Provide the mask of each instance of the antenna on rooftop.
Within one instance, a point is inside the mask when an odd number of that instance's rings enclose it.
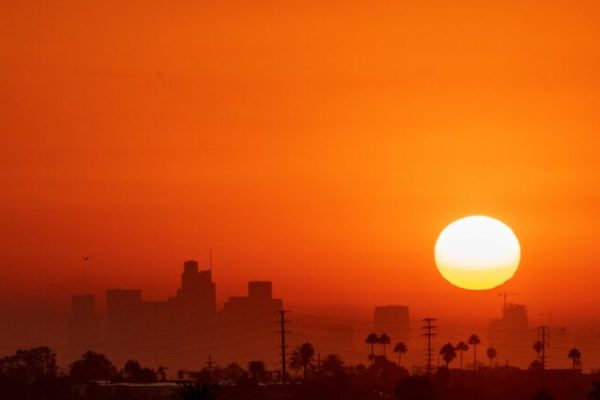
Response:
[[[509,296],[518,295],[518,293],[510,292],[506,292],[506,291],[499,294],[497,295],[503,297],[503,308],[506,309],[507,303],[507,297]]]
[[[209,252],[209,268],[212,273],[212,249],[210,249]]]

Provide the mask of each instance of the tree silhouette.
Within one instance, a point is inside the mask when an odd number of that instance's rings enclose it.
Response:
[[[454,360],[456,358],[456,354],[455,347],[450,343],[445,343],[447,344],[443,345],[440,351],[440,355],[442,355],[442,357],[446,365],[446,368],[448,368],[450,362]]]
[[[476,370],[477,368],[477,357],[476,352],[477,344],[478,346],[481,342],[477,334],[473,334],[469,337],[468,342],[468,344],[472,345],[473,349],[474,357],[474,362],[473,369]]]
[[[220,393],[219,386],[214,384],[195,382],[178,382],[178,387],[174,390],[173,397],[178,400],[215,400],[219,398]]]
[[[457,344],[456,349],[459,352],[460,356],[460,367],[462,370],[463,366],[463,353],[468,350],[469,346],[463,341],[462,341]]]
[[[116,369],[110,360],[103,354],[102,354],[89,351],[82,355],[82,358],[71,364],[70,369],[70,373],[71,377],[75,382],[86,383],[96,380],[109,380],[116,375]]]
[[[56,377],[58,371],[58,367],[56,361],[56,355],[49,347],[38,347],[27,350],[20,349],[16,351],[14,355],[4,357],[0,359],[0,374],[13,380],[21,383],[28,384],[39,379]]]
[[[581,351],[576,348],[572,348],[568,353],[567,356],[572,362],[572,367],[573,369],[580,368],[581,366],[581,358],[582,356]]]
[[[371,349],[369,357],[369,358],[372,364],[373,363],[374,355],[374,345],[378,343],[379,339],[378,335],[375,333],[371,333],[365,338],[365,343],[370,345]]]
[[[486,354],[490,362],[490,367],[491,369],[494,358],[496,358],[497,354],[497,352],[495,348],[491,347],[489,347],[486,352]]]
[[[393,351],[396,353],[398,353],[398,366],[402,365],[401,364],[401,359],[402,355],[406,353],[408,349],[407,348],[406,344],[403,342],[399,342],[394,346]]]
[[[344,363],[337,354],[329,354],[321,361],[321,369],[324,375],[329,376],[340,376],[344,374]]]
[[[138,361],[132,360],[128,360],[125,365],[121,373],[122,378],[126,381],[138,383],[151,383],[157,381],[157,375],[152,369],[148,368],[142,368]]]
[[[308,343],[303,343],[297,347],[295,351],[291,355],[289,363],[291,368],[297,371],[302,369],[303,373],[303,379],[306,380],[308,372],[308,370],[312,365],[315,350],[312,344]]]
[[[382,333],[379,337],[377,342],[383,346],[383,355],[385,358],[386,354],[386,346],[391,343],[391,338],[386,333]]]
[[[592,383],[592,387],[588,393],[588,396],[587,396],[589,400],[600,400],[600,381],[595,381]]]
[[[231,361],[223,370],[223,374],[225,379],[235,382],[242,378],[246,372],[238,363],[232,362]]]
[[[542,369],[542,365],[538,358],[530,363],[529,368],[531,370],[537,370]]]
[[[248,365],[248,373],[249,371],[250,378],[257,382],[261,382],[265,380],[266,374],[266,368],[264,362],[260,361],[250,361]]]

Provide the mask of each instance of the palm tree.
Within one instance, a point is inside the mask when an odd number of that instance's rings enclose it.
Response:
[[[389,336],[385,333],[383,333],[379,336],[378,343],[383,345],[383,355],[385,358],[386,354],[386,345],[390,344],[391,340]]]
[[[532,370],[538,370],[542,369],[542,366],[540,361],[538,360],[540,359],[535,359],[537,360],[533,360],[529,365],[529,369]]]
[[[173,394],[175,399],[180,400],[215,400],[219,398],[219,386],[207,383],[193,382],[177,382],[178,387],[175,389]]]
[[[492,363],[494,358],[497,356],[497,352],[495,348],[491,347],[489,347],[486,352],[488,359],[489,357],[490,363],[490,368],[492,367]]]
[[[588,399],[593,400],[600,400],[600,381],[595,381],[592,383],[592,387],[588,393]]]
[[[254,381],[259,382],[263,380],[266,374],[266,369],[265,365],[263,361],[250,361],[248,365],[248,372],[250,376]]]
[[[321,366],[323,373],[328,376],[339,376],[344,374],[344,363],[341,359],[337,354],[328,354],[323,360]]]
[[[307,377],[308,368],[312,366],[312,363],[315,351],[313,345],[309,343],[303,343],[297,347],[290,357],[290,367],[295,370],[299,370],[302,369],[304,381]]]
[[[407,347],[405,343],[403,342],[399,342],[394,346],[393,351],[396,353],[398,353],[398,366],[402,365],[401,364],[401,356],[407,352]]]
[[[369,358],[373,363],[374,353],[374,345],[378,343],[379,339],[378,335],[375,333],[371,333],[365,338],[365,343],[371,345],[371,350]]]
[[[440,356],[441,354],[446,365],[446,368],[448,368],[450,362],[455,358],[456,358],[456,354],[455,347],[450,343],[446,343],[448,344],[443,345],[440,351]]]
[[[469,347],[468,346],[464,341],[462,341],[458,343],[456,347],[456,350],[459,351],[460,357],[460,367],[462,370],[463,366],[463,352],[468,350]]]
[[[576,348],[573,348],[568,352],[567,357],[572,360],[572,368],[575,369],[581,367],[581,358],[582,356],[581,351]]]
[[[477,368],[476,348],[476,346],[480,344],[481,342],[478,336],[479,335],[473,334],[469,337],[468,341],[468,345],[469,344],[473,346],[474,358],[474,364],[473,369],[476,370]]]

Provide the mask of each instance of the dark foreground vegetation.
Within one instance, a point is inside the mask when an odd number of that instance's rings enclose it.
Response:
[[[235,363],[222,367],[212,367],[196,371],[177,371],[177,380],[168,380],[164,368],[149,369],[130,359],[120,370],[104,355],[89,351],[63,371],[58,368],[55,352],[46,347],[18,351],[14,354],[0,359],[0,399],[9,400],[109,399],[124,400],[131,399],[150,400],[167,399],[192,400],[260,400],[264,399],[357,400],[382,399],[415,400],[504,400],[600,400],[600,376],[583,374],[580,369],[562,370],[544,370],[537,368],[523,370],[511,367],[481,367],[476,370],[438,368],[429,376],[423,372],[408,370],[382,356],[370,355],[368,365],[347,366],[337,355],[332,354],[315,361],[313,346],[307,343],[298,347],[291,355],[289,362],[290,373],[284,386],[280,374],[266,370],[264,362],[254,361],[243,367]]]

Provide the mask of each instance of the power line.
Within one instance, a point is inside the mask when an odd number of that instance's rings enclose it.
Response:
[[[211,356],[209,353],[207,363],[209,380],[212,381],[212,371],[213,367],[215,364],[212,360]]]
[[[549,327],[547,326],[541,326],[537,328],[538,336],[538,340],[540,341],[541,345],[541,351],[540,360],[541,368],[545,370],[546,364],[546,348],[549,344]]]

